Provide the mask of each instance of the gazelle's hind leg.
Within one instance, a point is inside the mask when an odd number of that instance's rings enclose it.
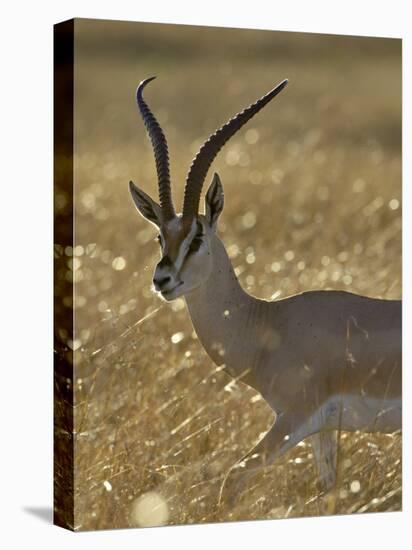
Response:
[[[328,430],[319,432],[311,436],[310,439],[319,476],[321,487],[323,491],[327,492],[335,486],[337,477],[337,455],[338,439],[336,430]]]

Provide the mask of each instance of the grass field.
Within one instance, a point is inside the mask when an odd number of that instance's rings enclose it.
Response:
[[[261,472],[233,506],[221,491],[223,474],[252,447],[273,422],[272,412],[255,391],[231,379],[207,357],[196,337],[182,299],[166,305],[151,290],[151,274],[159,256],[155,229],[136,213],[129,196],[128,181],[132,179],[154,197],[157,193],[154,160],[133,98],[137,83],[147,76],[159,76],[146,90],[147,100],[163,126],[169,143],[175,204],[180,204],[187,169],[199,145],[221,124],[287,76],[290,86],[227,145],[213,165],[224,185],[226,202],[219,229],[244,289],[261,298],[274,299],[310,289],[343,289],[372,297],[401,298],[401,45],[397,40],[101,22],[76,21],[75,105],[75,248],[64,250],[75,285],[75,298],[62,297],[68,310],[75,309],[76,334],[72,344],[76,358],[75,419],[75,528],[79,530],[113,528],[160,523],[176,524],[401,510],[401,440],[399,435],[341,434],[338,485],[332,493],[324,497],[318,490],[310,445],[304,442]],[[147,492],[153,492],[151,499],[138,499]]]

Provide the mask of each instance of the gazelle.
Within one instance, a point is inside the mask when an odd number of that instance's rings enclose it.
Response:
[[[244,461],[246,471],[253,471],[263,460],[272,461],[310,435],[322,487],[326,490],[336,484],[337,430],[391,433],[401,429],[401,301],[374,299],[342,291],[311,291],[270,302],[250,296],[240,286],[224,246],[217,233],[217,223],[224,206],[224,193],[219,177],[216,173],[206,194],[204,215],[198,212],[202,187],[209,168],[221,148],[240,128],[286,87],[286,79],[219,129],[203,144],[190,167],[186,182],[182,215],[176,213],[172,201],[167,142],[162,130],[143,97],[143,89],[154,78],[148,78],[137,87],[137,103],[153,147],[158,178],[160,205],[130,181],[130,192],[138,211],[158,228],[162,257],[155,269],[153,280],[155,290],[167,301],[184,296],[194,328],[204,348],[213,361],[257,390],[277,414],[274,425]]]

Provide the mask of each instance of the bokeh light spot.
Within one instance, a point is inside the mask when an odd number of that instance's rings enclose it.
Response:
[[[131,509],[130,519],[132,524],[141,527],[149,527],[165,525],[169,519],[169,508],[166,501],[158,492],[151,491],[142,495],[133,502]]]
[[[359,481],[357,480],[353,480],[350,485],[350,489],[352,493],[358,493],[360,490],[361,486]]]
[[[180,342],[184,339],[184,333],[182,332],[176,332],[178,333],[174,333],[171,337],[171,342],[174,344],[176,344]]]
[[[126,265],[126,261],[123,257],[120,256],[115,258],[114,259],[112,262],[112,268],[119,271],[124,269]]]
[[[247,130],[245,134],[245,141],[249,144],[256,144],[259,139],[259,133],[256,129],[252,128],[251,128]]]

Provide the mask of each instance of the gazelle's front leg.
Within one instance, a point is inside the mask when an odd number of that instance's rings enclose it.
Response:
[[[221,499],[223,490],[229,476],[232,478],[229,483],[229,498],[233,503],[245,489],[249,480],[264,467],[269,464],[292,448],[305,437],[296,424],[296,420],[291,415],[285,414],[281,414],[277,416],[275,423],[269,431],[259,443],[244,457],[233,466],[226,477],[221,487],[219,502]]]
[[[311,436],[310,439],[320,480],[321,488],[326,492],[333,488],[336,482],[337,474],[337,457],[338,439],[336,430],[329,430],[327,431],[322,431]]]

